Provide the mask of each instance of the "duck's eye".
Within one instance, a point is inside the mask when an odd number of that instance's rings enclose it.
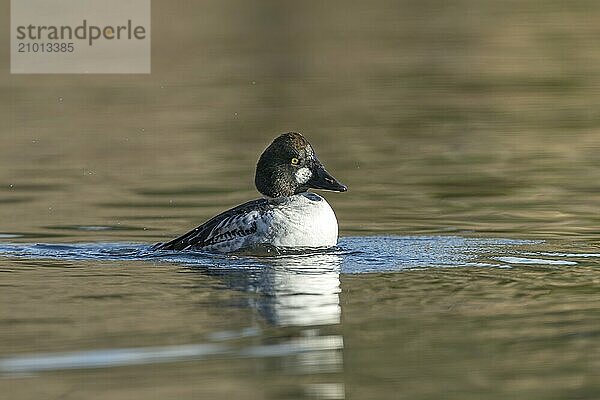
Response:
[[[296,165],[298,165],[299,161],[299,159],[295,157],[291,159],[291,164],[295,166]]]

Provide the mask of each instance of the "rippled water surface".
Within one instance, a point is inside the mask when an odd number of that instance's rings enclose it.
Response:
[[[169,399],[173,398],[301,399],[600,399],[600,110],[599,4],[595,2],[473,1],[430,1],[411,2],[153,2],[152,75],[9,75],[9,59],[0,58],[0,393],[11,399]],[[323,193],[338,215],[341,239],[336,249],[299,254],[221,255],[149,251],[150,244],[178,235],[224,209],[258,196],[252,185],[256,158],[274,136],[290,129],[306,134],[330,172],[350,187],[348,193]],[[0,45],[8,46],[7,30],[3,30]]]

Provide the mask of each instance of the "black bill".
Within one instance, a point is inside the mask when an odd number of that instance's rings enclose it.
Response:
[[[328,190],[340,192],[344,192],[347,191],[347,187],[341,183],[336,180],[332,175],[327,172],[321,163],[316,163],[312,171],[312,175],[311,179],[306,183],[311,188]]]

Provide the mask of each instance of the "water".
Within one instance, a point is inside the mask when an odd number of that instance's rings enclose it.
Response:
[[[0,59],[0,392],[10,399],[80,398],[397,399],[595,399],[600,397],[600,301],[599,282],[600,127],[597,22],[600,4],[520,1],[509,5],[469,0],[449,3],[435,0],[422,2],[199,2],[174,5],[153,3],[152,75],[111,76],[10,76],[7,58]],[[252,185],[255,160],[274,135],[287,130],[299,130],[309,138],[328,170],[350,187],[347,193],[324,193],[339,217],[341,238],[337,250],[300,254],[222,256],[198,253],[150,253],[149,245],[178,235],[225,209],[258,196]],[[0,42],[9,45],[6,29]]]
[[[437,397],[443,387],[457,397],[497,397],[531,395],[546,398],[591,397],[597,393],[596,371],[598,350],[597,268],[600,264],[600,253],[571,253],[542,251],[548,244],[529,240],[484,239],[453,236],[373,236],[342,238],[337,249],[310,253],[256,257],[149,251],[148,244],[120,243],[39,244],[0,244],[3,259],[2,304],[2,336],[0,374],[12,397],[64,396],[83,397],[98,395],[110,397],[169,396],[173,393],[195,397],[231,396],[278,398],[364,398],[386,396],[401,388],[403,395],[421,398]]]

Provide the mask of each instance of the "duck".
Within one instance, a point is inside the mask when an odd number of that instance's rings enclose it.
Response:
[[[338,238],[338,221],[332,208],[323,197],[308,189],[317,189],[338,192],[347,192],[347,186],[341,183],[328,172],[318,158],[312,146],[302,134],[295,132],[288,132],[277,136],[261,155],[256,165],[255,178],[255,187],[264,197],[246,202],[219,214],[192,230],[170,241],[154,245],[152,249],[175,251],[189,250],[222,253],[230,253],[254,248],[273,247],[280,249],[307,249],[336,247]]]

